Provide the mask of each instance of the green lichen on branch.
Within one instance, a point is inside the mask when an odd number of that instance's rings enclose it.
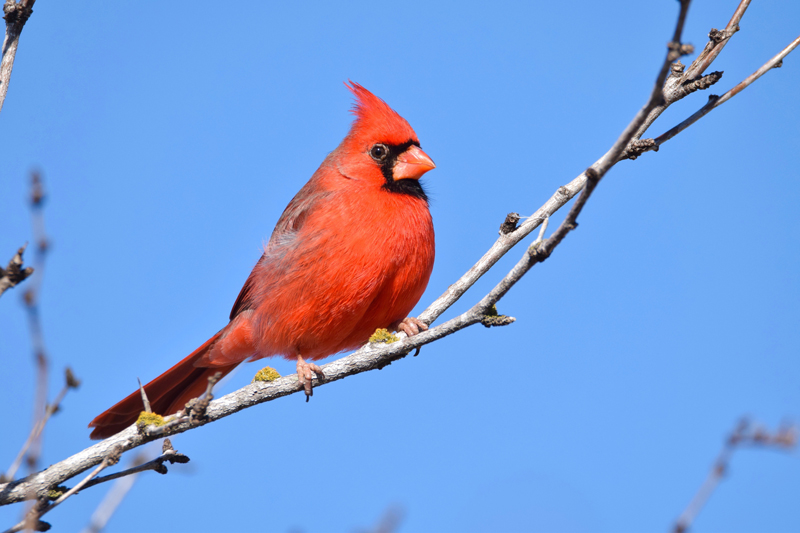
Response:
[[[252,381],[253,383],[258,382],[270,382],[275,380],[281,377],[280,375],[274,368],[267,366],[258,371],[254,377]]]
[[[384,328],[379,328],[373,333],[369,339],[369,343],[384,343],[388,344],[393,343],[401,339],[393,334],[388,330]]]
[[[47,498],[51,500],[55,500],[62,496],[65,493],[69,491],[68,487],[61,485],[55,487],[50,489],[47,494]]]
[[[137,420],[136,424],[139,429],[143,430],[147,427],[152,425],[157,426],[161,426],[165,425],[166,421],[164,417],[160,415],[153,413],[141,412]]]

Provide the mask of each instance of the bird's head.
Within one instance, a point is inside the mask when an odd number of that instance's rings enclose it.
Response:
[[[430,157],[421,150],[419,140],[408,122],[393,110],[382,100],[357,83],[351,81],[347,86],[355,96],[353,111],[356,117],[350,131],[340,147],[345,157],[338,160],[337,165],[340,172],[347,177],[353,179],[369,179],[388,191],[409,194],[425,199],[425,195],[418,181],[423,174],[436,167]]]

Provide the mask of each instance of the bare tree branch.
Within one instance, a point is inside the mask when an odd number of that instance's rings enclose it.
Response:
[[[8,87],[21,32],[25,24],[32,13],[35,0],[20,0],[18,3],[13,0],[6,0],[3,8],[6,25],[6,31],[2,51],[2,60],[0,60],[0,111],[2,110]]]
[[[798,437],[798,428],[794,426],[785,426],[780,428],[772,434],[747,420],[742,419],[726,440],[720,453],[706,479],[692,500],[680,516],[673,529],[673,533],[684,533],[692,524],[723,477],[728,471],[732,456],[735,451],[746,446],[784,450],[791,450],[796,446]]]
[[[589,169],[563,188],[517,230],[501,236],[489,252],[459,281],[457,290],[453,286],[421,315],[427,323],[432,321],[453,304],[464,291],[470,286],[508,250],[579,191],[587,182],[591,183],[553,236],[527,252],[518,265],[488,294],[468,311],[440,325],[409,338],[399,334],[401,340],[390,344],[368,344],[352,354],[323,366],[326,384],[355,374],[384,367],[405,356],[413,350],[471,325],[482,322],[491,308],[533,265],[546,259],[569,232],[576,227],[576,218],[599,180],[619,159],[620,155],[651,109],[663,99],[661,88],[678,47],[670,45],[649,99],[608,152]],[[186,409],[167,422],[166,426],[131,427],[43,471],[23,479],[0,486],[0,505],[17,502],[43,493],[50,487],[57,485],[99,463],[111,449],[130,450],[161,436],[174,435],[217,420],[249,407],[303,390],[295,374],[268,382],[256,382],[208,404],[203,417],[193,417],[190,409]],[[678,27],[682,25],[689,2],[684,0],[681,5]],[[680,39],[680,33],[676,31],[676,39]],[[323,384],[317,380],[316,386]]]
[[[0,266],[0,297],[8,289],[14,287],[32,275],[34,271],[33,267],[22,268],[23,262],[23,254],[28,244],[24,244],[12,258],[5,269]]]
[[[497,317],[494,306],[533,265],[546,259],[577,224],[577,218],[596,185],[611,168],[623,158],[626,151],[656,109],[664,105],[667,99],[665,87],[685,74],[672,63],[690,48],[680,43],[681,32],[689,5],[689,0],[683,0],[674,35],[647,101],[606,154],[569,183],[559,188],[553,196],[517,229],[515,221],[506,225],[497,240],[478,262],[420,315],[420,319],[430,324],[452,305],[507,252],[582,190],[585,191],[575,203],[564,221],[550,238],[542,240],[543,235],[527,250],[514,268],[485,296],[467,311],[444,323],[409,338],[401,333],[397,342],[368,344],[350,355],[324,365],[325,383],[339,380],[351,375],[382,368],[405,356],[413,350],[477,323],[488,325],[504,323],[485,320]],[[0,486],[0,506],[45,495],[49,489],[103,462],[111,450],[128,451],[162,436],[178,434],[225,417],[246,408],[304,390],[295,374],[268,382],[255,382],[209,403],[202,416],[194,416],[191,409],[185,409],[168,419],[165,426],[133,426],[42,471]],[[715,76],[702,77],[703,70],[695,67],[697,77],[675,89],[675,94],[687,94],[713,84]],[[747,2],[742,2],[736,12],[743,10]],[[317,381],[315,387],[324,384]]]
[[[161,455],[152,460],[138,464],[126,470],[91,480],[85,484],[84,488],[88,488],[103,483],[128,476],[134,475],[151,470],[163,475],[168,473],[168,469],[164,463],[168,462],[172,464],[178,463],[183,464],[190,462],[189,457],[176,451],[172,446],[170,439],[166,438],[163,443]]]
[[[709,34],[709,41],[706,45],[703,50],[691,65],[685,74],[685,78],[690,79],[701,76],[717,57],[730,39],[735,33],[739,31],[739,24],[745,12],[749,6],[751,0],[741,0],[730,20],[723,31],[712,28]]]
[[[679,124],[653,140],[652,150],[657,150],[660,145],[669,140],[696,122],[711,111],[742,91],[751,84],[771,69],[781,67],[783,59],[800,44],[800,37],[798,37],[784,49],[772,58],[744,80],[728,91],[721,96],[710,95],[706,105],[705,105],[691,116]]]
[[[634,159],[646,151],[657,150],[652,139],[639,140],[652,124],[669,106],[696,91],[706,89],[720,80],[723,72],[715,72],[703,77],[705,71],[717,57],[729,40],[739,29],[739,23],[751,0],[741,0],[731,19],[725,29],[721,31],[712,28],[709,34],[709,41],[702,52],[691,64],[687,70],[679,60],[671,66],[672,73],[666,80],[663,88],[664,100],[652,109],[626,149],[623,157]],[[673,39],[672,47],[677,41]]]
[[[587,176],[585,171],[567,184],[559,188],[554,195],[515,231],[501,235],[495,243],[473,267],[425,310],[419,317],[423,322],[430,324],[455,302],[484,274],[515,245],[526,237],[546,219],[553,214],[578,193],[586,184]],[[601,178],[612,166],[618,162],[621,154],[652,109],[656,107],[663,98],[662,88],[671,62],[675,60],[683,47],[680,43],[682,28],[690,4],[689,0],[682,0],[678,20],[672,41],[668,46],[667,56],[661,66],[649,99],[608,152],[591,166]]]

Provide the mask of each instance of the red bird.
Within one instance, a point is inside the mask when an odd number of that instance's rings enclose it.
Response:
[[[357,99],[353,110],[356,117],[347,136],[322,164],[283,212],[261,257],[242,288],[230,314],[230,322],[195,351],[144,387],[154,412],[168,415],[182,409],[187,401],[203,393],[209,377],[218,371],[227,374],[243,361],[278,355],[297,360],[298,380],[310,397],[313,374],[323,378],[321,367],[304,359],[316,360],[363,345],[377,328],[391,328],[412,335],[428,327],[416,318],[407,317],[427,286],[434,262],[434,230],[425,192],[418,179],[436,165],[423,151],[412,127],[383,101],[353,81],[348,87]],[[91,439],[107,438],[133,424],[143,408],[139,390],[93,419]]]

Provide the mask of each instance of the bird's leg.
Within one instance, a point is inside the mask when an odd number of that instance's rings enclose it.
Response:
[[[315,373],[319,379],[324,379],[324,374],[320,366],[313,363],[307,363],[298,353],[296,369],[297,368],[298,381],[304,388],[306,396],[306,402],[313,395],[312,382]]]
[[[415,317],[407,317],[400,322],[393,328],[397,331],[402,331],[409,337],[410,337],[428,329],[428,325]]]

